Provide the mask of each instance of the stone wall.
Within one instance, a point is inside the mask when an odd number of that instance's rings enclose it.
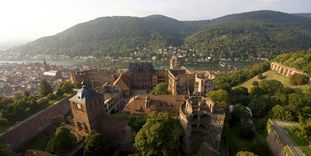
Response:
[[[289,77],[295,74],[296,73],[306,75],[304,72],[300,71],[297,69],[289,67],[286,66],[276,62],[271,62],[270,67],[271,70],[275,71],[280,74],[285,75],[283,76]]]
[[[128,119],[126,118],[110,118],[105,117],[101,119],[101,121],[100,132],[105,136],[112,147],[112,148],[116,148],[122,151],[130,152],[134,152],[134,148],[133,148],[132,144],[134,140],[135,135],[134,133],[128,125]]]
[[[70,105],[69,98],[71,97],[67,97],[63,99],[33,115],[25,120],[12,127],[0,135],[1,139],[2,137],[6,143],[9,144],[12,149],[15,150],[35,137],[52,123],[50,120],[54,117],[67,114],[70,110]]]

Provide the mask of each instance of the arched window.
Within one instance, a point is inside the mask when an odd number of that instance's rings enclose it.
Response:
[[[77,123],[78,130],[81,130],[79,131],[83,130],[83,128],[82,123],[78,122]]]

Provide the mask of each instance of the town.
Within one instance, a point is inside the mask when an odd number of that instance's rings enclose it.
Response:
[[[0,156],[311,156],[311,0],[286,1],[274,0],[257,0],[241,1],[223,0],[219,1],[211,0],[185,1],[163,0],[154,1],[142,0],[98,0],[86,1],[68,0],[64,1],[46,0],[42,1],[34,0],[21,1],[15,0],[2,0],[0,12],[1,22],[0,35]]]
[[[82,148],[85,143],[90,132],[94,132],[102,134],[107,140],[106,145],[109,145],[109,151],[104,151],[111,154],[122,153],[134,153],[139,146],[131,143],[136,142],[137,136],[142,128],[144,122],[148,122],[148,118],[169,115],[178,120],[181,128],[180,131],[182,152],[186,154],[195,153],[201,153],[204,155],[223,155],[226,151],[224,145],[223,131],[227,109],[229,108],[229,112],[234,114],[235,109],[241,109],[252,115],[252,110],[248,107],[243,106],[239,108],[233,105],[228,105],[226,98],[226,91],[222,90],[215,90],[215,78],[221,77],[226,73],[211,71],[195,71],[187,69],[184,65],[185,60],[183,56],[172,56],[169,61],[169,69],[156,69],[151,62],[141,62],[129,63],[127,69],[115,69],[105,68],[101,66],[96,68],[86,67],[82,69],[74,68],[65,68],[61,66],[48,65],[44,59],[43,63],[36,63],[37,67],[21,66],[15,65],[13,69],[22,69],[26,72],[28,71],[24,69],[36,69],[37,73],[43,75],[43,79],[50,83],[52,88],[57,89],[54,94],[58,95],[59,89],[66,83],[72,84],[73,91],[63,91],[67,95],[63,99],[33,115],[31,118],[27,119],[4,132],[2,136],[12,149],[19,151],[24,145],[33,142],[33,138],[41,137],[43,129],[49,129],[55,131],[58,126],[69,130],[75,140],[70,149],[63,149],[62,151],[48,150],[51,153],[76,155],[86,150]],[[296,74],[305,74],[297,69],[287,67],[277,63],[271,62],[271,69],[276,71],[285,76],[289,77]],[[242,117],[240,123],[250,126],[254,125],[253,119]],[[42,129],[36,129],[28,128],[28,122],[32,122],[34,127],[46,127]],[[38,92],[39,86],[30,93],[35,96],[40,96]],[[29,154],[38,152],[42,154],[45,151],[27,150],[25,152]],[[281,133],[277,128],[269,137]],[[55,116],[61,116],[58,122],[52,121]],[[293,149],[289,148],[295,152],[302,153],[299,149]],[[30,131],[19,132],[25,128]],[[277,121],[271,121],[271,124],[277,124]],[[36,79],[36,83],[40,83],[40,79]],[[22,136],[23,140],[17,141]],[[270,142],[278,143],[270,139]],[[166,135],[173,135],[168,132]],[[50,99],[51,95],[46,96]]]

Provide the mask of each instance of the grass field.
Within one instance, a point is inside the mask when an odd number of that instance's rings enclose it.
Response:
[[[309,93],[311,89],[311,86],[310,81],[308,85],[303,85],[295,86],[290,84],[289,78],[282,75],[274,71],[270,70],[264,73],[263,74],[264,78],[265,76],[264,80],[274,80],[272,79],[282,82],[282,84],[288,87],[290,87],[296,90],[300,91],[300,90],[304,93]],[[260,82],[262,80],[259,80],[257,76],[256,76],[252,78],[240,85],[241,86],[248,88],[250,90],[251,87],[253,82],[256,81]]]

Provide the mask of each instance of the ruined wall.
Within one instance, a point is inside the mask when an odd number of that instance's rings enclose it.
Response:
[[[297,69],[289,67],[286,66],[276,62],[271,62],[270,67],[270,69],[277,72],[278,73],[287,77],[289,77],[295,74],[296,73],[306,75],[304,72],[300,71]]]
[[[41,111],[35,114],[23,121],[12,127],[3,133],[2,133],[0,137],[2,137],[6,143],[10,145],[10,147],[14,150],[18,149],[20,146],[34,138],[36,136],[51,124],[50,118],[51,119],[57,116],[67,114],[70,110],[70,104],[69,100],[70,96],[61,100]]]
[[[132,144],[134,140],[135,135],[128,125],[128,119],[126,118],[107,118],[105,117],[101,119],[100,130],[100,131],[107,139],[110,144],[113,148],[117,148],[121,150],[122,151],[133,152],[134,150]]]

